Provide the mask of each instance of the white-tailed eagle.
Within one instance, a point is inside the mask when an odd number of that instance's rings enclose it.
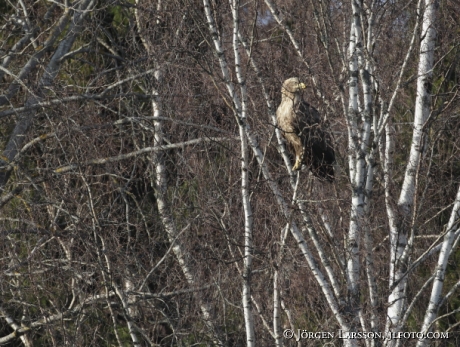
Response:
[[[302,100],[300,93],[301,90],[306,88],[305,84],[300,82],[298,78],[289,78],[283,83],[282,90],[282,100],[277,110],[277,118],[278,126],[287,142],[288,148],[295,156],[295,163],[292,170],[300,170],[303,163],[307,166],[315,176],[332,182],[334,178],[334,173],[333,164],[335,160],[335,155],[330,135],[324,128],[319,113],[313,106]]]

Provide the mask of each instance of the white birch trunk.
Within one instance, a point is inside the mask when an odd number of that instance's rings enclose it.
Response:
[[[279,279],[279,269],[275,268],[273,279],[273,306],[274,304],[273,311],[273,329],[275,340],[275,347],[282,347],[283,345],[280,320],[281,322],[281,302],[280,298]],[[282,252],[282,250],[279,251]]]
[[[398,331],[402,328],[400,325],[403,314],[403,310],[406,303],[405,296],[407,277],[401,278],[408,266],[400,263],[407,246],[407,226],[404,225],[410,216],[415,196],[416,173],[421,157],[422,137],[425,123],[430,112],[431,102],[431,92],[430,88],[433,65],[436,33],[434,26],[436,16],[437,0],[425,0],[425,9],[423,17],[419,58],[417,84],[417,92],[415,104],[414,127],[409,158],[398,202],[400,216],[399,229],[393,221],[390,231],[391,262],[390,267],[390,288],[397,282],[396,286],[392,289],[388,299],[387,323],[386,330]]]
[[[380,99],[381,107],[381,116],[376,127],[376,140],[379,144],[380,156],[383,163],[383,167],[386,211],[390,230],[390,246],[396,246],[397,242],[392,240],[397,240],[398,236],[396,203],[394,205],[394,198],[391,192],[393,185],[392,177],[393,173],[394,141],[395,131],[391,123],[390,115],[392,111],[399,90],[402,82],[402,78],[405,72],[413,51],[421,20],[422,4],[424,0],[419,0],[417,7],[418,19],[415,24],[410,44],[404,60],[400,70],[398,79],[395,88],[388,105],[384,100]],[[401,301],[402,296],[404,292],[404,282],[400,281],[391,291],[388,299],[389,305],[385,330],[387,332],[393,329],[393,325],[397,324],[400,310],[397,303]],[[389,286],[392,288],[394,283],[401,278],[402,274],[396,265],[396,249],[392,248],[390,252]]]
[[[350,317],[351,329],[356,330],[358,323],[358,316],[360,308],[359,299],[359,271],[360,225],[362,221],[363,213],[363,185],[365,164],[364,159],[358,144],[357,121],[359,115],[358,58],[362,53],[362,47],[361,26],[358,6],[356,4],[354,0],[352,0],[353,16],[350,31],[350,39],[348,56],[349,62],[349,103],[347,119],[349,143],[349,172],[352,189],[352,201],[349,230],[347,241],[347,286],[349,294],[349,299],[347,311]]]
[[[367,26],[366,55],[361,48],[358,52],[358,61],[363,93],[362,132],[362,141],[360,149],[361,153],[358,160],[357,181],[359,185],[362,196],[363,205],[362,212],[367,221],[369,217],[369,206],[373,191],[375,163],[374,159],[377,148],[375,130],[376,132],[377,116],[374,112],[374,103],[372,90],[373,86],[377,88],[373,75],[374,70],[371,54],[375,40],[374,34],[375,16],[374,2],[372,2],[371,7],[367,9],[368,16],[367,21]],[[370,311],[370,331],[374,332],[379,331],[377,314],[378,294],[374,269],[373,238],[371,232],[368,228],[364,228],[365,267],[369,294],[369,301],[372,308]],[[361,21],[356,27],[356,34],[358,37],[365,17],[365,9],[361,9]],[[375,340],[366,340],[367,346],[375,346]],[[362,330],[366,331],[365,319],[361,319]],[[371,134],[372,128],[374,132],[373,146],[371,146]],[[353,1],[353,6],[358,7]],[[362,317],[362,312],[360,309],[360,314]]]
[[[431,104],[431,81],[433,69],[434,53],[436,34],[435,25],[437,6],[438,8],[437,0],[425,0],[425,10],[423,16],[420,51],[418,69],[416,102],[415,103],[414,127],[409,158],[398,203],[404,214],[409,214],[412,207],[415,191],[415,174],[421,155],[421,143],[424,125],[430,112]]]
[[[168,235],[169,242],[174,243],[173,251],[188,283],[193,288],[199,285],[196,279],[194,272],[181,241],[175,239],[178,233],[167,201],[167,172],[164,163],[162,151],[153,152],[153,162],[155,166],[156,176],[156,181],[154,185],[156,192],[157,207],[164,227]],[[219,337],[214,324],[213,319],[209,305],[199,298],[203,319],[211,333],[215,344],[219,346],[224,346]],[[156,90],[153,90],[152,106],[154,111],[154,117],[161,117],[161,105],[160,96]],[[155,146],[162,146],[163,142],[163,133],[161,121],[154,121],[155,135]],[[159,72],[156,77],[158,78]]]
[[[241,95],[242,103],[242,108],[238,109],[236,105],[241,145],[241,184],[244,215],[244,255],[243,278],[243,291],[242,296],[243,308],[246,332],[246,342],[248,347],[255,347],[255,340],[253,316],[251,297],[252,256],[253,250],[252,238],[253,220],[252,210],[250,200],[248,167],[249,159],[249,155],[247,140],[244,129],[244,124],[246,124],[247,110],[247,96],[245,82],[242,72],[239,50],[239,40],[238,36],[239,30],[239,0],[230,0],[233,20],[233,47],[236,73]]]
[[[158,211],[169,240],[172,245],[172,249],[175,256],[189,285],[194,289],[199,286],[193,267],[181,240],[179,238],[179,233],[174,222],[167,198],[167,173],[163,156],[163,151],[158,151],[153,151],[152,160],[156,174],[155,181],[151,183],[155,190]],[[151,92],[152,96],[152,104],[155,134],[154,135],[154,143],[155,147],[164,147],[164,136],[162,124],[162,107],[161,96],[157,90],[153,88]],[[218,330],[215,326],[213,317],[209,304],[200,298],[197,298],[201,309],[203,320],[209,331],[214,344],[218,346],[224,346]],[[138,13],[135,12],[139,34],[147,52],[151,51],[148,41],[144,36],[140,29],[142,24]],[[161,82],[161,72],[159,68],[155,67],[154,77],[157,82]],[[160,8],[162,2],[158,2],[157,8]]]
[[[458,224],[460,217],[460,187],[459,187],[449,221],[447,225],[447,233],[444,238],[438,260],[437,266],[435,270],[435,275],[428,307],[426,311],[421,331],[425,332],[429,332],[437,315],[442,299],[442,291],[444,282],[447,263],[452,250],[452,246],[455,240]],[[417,344],[417,347],[423,347],[427,345],[428,341],[427,339],[420,339]]]
[[[130,309],[129,305],[128,300],[122,290],[119,289],[117,285],[112,284],[116,293],[122,304],[123,310],[124,311],[129,333],[134,347],[141,346],[141,342],[136,332],[138,332],[137,331],[133,323],[132,318],[130,314]]]
[[[245,82],[243,78],[240,63],[238,31],[239,19],[238,13],[239,1],[235,0],[230,0],[230,5],[232,9],[233,25],[233,47],[237,79],[239,84],[242,98],[241,102],[230,79],[230,74],[224,51],[217,30],[211,10],[210,4],[208,0],[203,0],[205,13],[215,49],[217,53],[221,69],[227,89],[232,99],[238,121],[241,145],[242,157],[242,193],[245,225],[244,240],[244,244],[243,293],[242,297],[246,336],[246,341],[248,346],[254,346],[255,342],[250,282],[252,266],[252,211],[249,199],[248,178],[248,152],[247,141],[244,128],[246,124],[247,107]]]

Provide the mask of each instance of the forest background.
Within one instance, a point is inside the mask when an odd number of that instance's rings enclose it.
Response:
[[[459,344],[460,230],[460,95],[460,5],[458,0],[310,0],[128,0],[60,0],[54,1],[0,0],[0,345],[17,346],[369,346],[455,346]],[[311,176],[307,170],[292,172],[293,161],[276,125],[276,107],[280,103],[282,82],[289,77],[297,77],[308,86],[302,97],[318,109],[332,136],[336,155],[335,179],[332,184]],[[340,339],[337,331],[381,333],[420,332],[415,339]],[[300,331],[335,333],[334,338],[301,340]],[[450,334],[448,339],[429,339],[427,333]]]

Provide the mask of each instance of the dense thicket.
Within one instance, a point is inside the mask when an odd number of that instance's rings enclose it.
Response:
[[[334,339],[301,341],[302,345],[391,345],[385,340],[340,341],[336,333],[345,326],[354,331],[422,331],[444,235],[452,235],[453,248],[443,278],[442,300],[435,310],[441,318],[428,329],[452,334],[448,340],[428,340],[438,346],[457,345],[459,267],[455,247],[459,239],[460,129],[459,107],[460,9],[457,1],[439,0],[433,25],[437,32],[432,77],[428,81],[430,112],[423,126],[419,148],[421,156],[412,173],[416,180],[408,211],[398,201],[408,165],[417,99],[416,87],[426,1],[302,1],[273,1],[124,0],[0,1],[0,342],[15,346],[251,346],[248,324],[253,324],[256,345],[296,346],[297,341],[278,336],[285,329],[334,332]],[[293,157],[287,156],[274,120],[283,80],[297,76],[309,87],[302,96],[318,109],[333,136],[337,162],[334,183],[323,182],[309,175],[307,167],[298,174],[291,172]],[[402,282],[401,311],[393,310],[392,291]],[[406,248],[404,254],[395,257],[394,232]],[[355,181],[353,165],[362,159],[364,175]],[[357,84],[356,108],[351,107],[353,82]],[[415,346],[417,338],[398,342]],[[358,45],[350,52],[354,36]],[[225,76],[224,59],[230,75]]]

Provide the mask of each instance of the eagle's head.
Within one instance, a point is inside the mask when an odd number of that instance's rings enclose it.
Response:
[[[299,97],[299,92],[307,87],[306,86],[305,84],[299,81],[299,78],[295,77],[293,77],[288,79],[283,83],[282,90],[282,98],[288,98],[295,101],[300,98]]]

